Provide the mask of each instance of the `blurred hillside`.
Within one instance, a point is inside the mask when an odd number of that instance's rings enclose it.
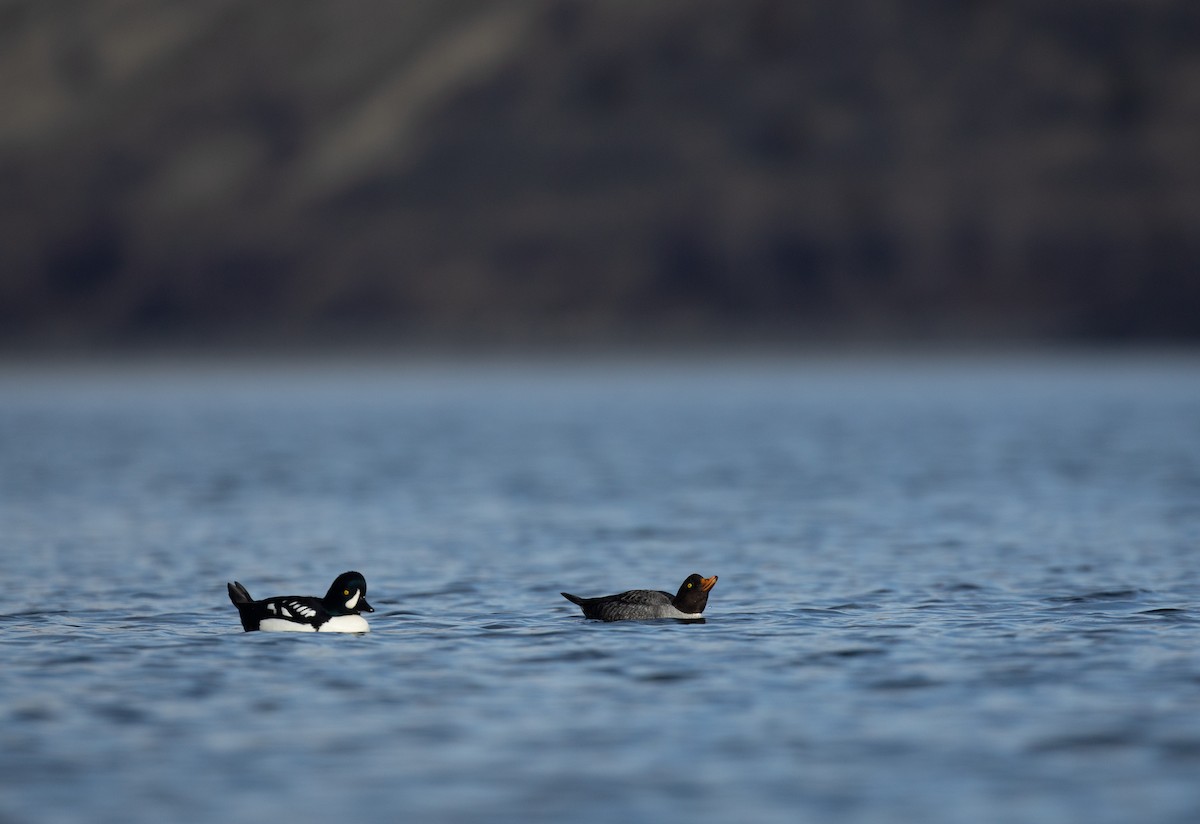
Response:
[[[0,343],[8,345],[168,339],[456,338],[536,340],[691,337],[728,334],[809,339],[1198,340],[1200,329],[1200,3],[1139,0],[805,2],[798,0],[307,2],[303,0],[8,0],[0,12]]]

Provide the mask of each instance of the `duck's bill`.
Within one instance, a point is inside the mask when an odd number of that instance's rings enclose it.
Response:
[[[715,575],[709,578],[702,578],[700,585],[701,591],[707,592],[714,586],[719,577]]]
[[[375,611],[373,607],[364,599],[361,599],[358,606],[358,610],[361,612],[366,612],[371,613]]]

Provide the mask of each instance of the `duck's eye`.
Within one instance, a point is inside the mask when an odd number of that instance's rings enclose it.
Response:
[[[693,587],[693,585],[690,581],[688,584],[687,582],[687,588],[689,588],[689,589]]]
[[[351,592],[347,589],[346,588],[343,592],[344,595],[348,596],[350,593]]]

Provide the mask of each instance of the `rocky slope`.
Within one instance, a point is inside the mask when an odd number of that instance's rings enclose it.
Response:
[[[1200,339],[1200,5],[1155,0],[968,2],[729,0],[335,3],[294,0],[94,0],[56,3],[16,0],[0,13],[0,342],[111,341],[166,337],[285,339],[343,335],[402,340],[434,336],[541,340],[738,335],[816,339]]]

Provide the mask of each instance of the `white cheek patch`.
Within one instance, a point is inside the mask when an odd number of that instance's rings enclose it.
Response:
[[[356,590],[354,594],[346,603],[346,609],[354,609],[360,599],[361,593],[360,591]]]

